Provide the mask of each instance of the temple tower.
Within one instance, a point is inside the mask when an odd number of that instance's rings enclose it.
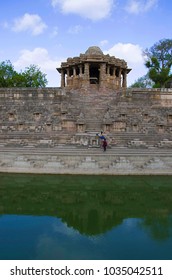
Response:
[[[104,55],[101,49],[97,46],[89,47],[85,54],[82,54],[78,57],[68,58],[66,62],[61,62],[61,67],[57,68],[57,70],[61,75],[61,87],[69,89],[89,89],[93,88],[98,90],[109,89],[113,90],[125,88],[127,87],[127,74],[132,70],[127,67],[127,63],[123,60],[115,57],[108,54]]]

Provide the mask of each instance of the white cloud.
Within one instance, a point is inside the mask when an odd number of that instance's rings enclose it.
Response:
[[[128,61],[128,63],[133,63],[133,62],[137,63],[141,63],[143,62],[142,51],[141,47],[139,45],[135,45],[130,43],[123,44],[125,43],[118,43],[108,50],[108,53],[115,56],[115,57],[119,57],[121,60],[121,58]],[[106,52],[107,54],[107,51]]]
[[[55,87],[61,86],[60,85],[60,75],[57,71],[56,68],[59,67],[63,59],[62,60],[58,60],[50,58],[48,51],[44,48],[35,48],[33,51],[27,50],[26,49],[21,51],[21,54],[18,60],[15,62],[13,64],[16,69],[20,71],[20,70],[24,70],[24,68],[29,66],[32,64],[37,65],[43,73],[47,74],[48,86]]]
[[[13,31],[18,32],[26,31],[30,31],[32,35],[36,36],[37,35],[41,34],[47,27],[47,26],[42,20],[40,16],[36,14],[29,14],[27,13],[22,16],[23,17],[17,18],[14,21]]]
[[[77,34],[81,32],[82,30],[82,26],[80,25],[76,25],[74,26],[69,28],[68,33],[73,34]]]
[[[135,15],[142,13],[147,12],[153,8],[157,6],[158,0],[128,0],[127,4],[125,8],[126,11],[131,14],[137,14]]]
[[[111,11],[116,0],[101,0],[97,1],[89,0],[52,0],[52,5],[55,9],[56,6],[60,6],[62,13],[67,14],[71,13],[79,15],[79,16],[93,20],[99,20],[108,17]]]
[[[144,65],[144,59],[142,53],[142,49],[139,45],[135,45],[130,43],[123,44],[125,43],[118,43],[108,50],[106,51],[104,51],[104,53],[109,54],[116,57],[116,58],[123,59],[127,62],[128,68],[132,68],[131,72],[128,75],[127,81],[128,79],[128,85],[129,85],[133,83],[140,77],[146,74],[147,72],[146,68]]]
[[[100,46],[102,46],[102,47],[108,44],[108,40],[103,40],[100,42]]]

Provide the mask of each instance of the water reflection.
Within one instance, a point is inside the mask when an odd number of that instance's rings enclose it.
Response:
[[[68,176],[28,175],[0,174],[0,215],[0,241],[0,259],[71,259],[171,259],[172,243],[172,176],[153,176]]]

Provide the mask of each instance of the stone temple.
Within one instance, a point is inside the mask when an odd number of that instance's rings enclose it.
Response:
[[[137,89],[127,88],[127,76],[131,70],[124,60],[108,55],[104,55],[100,48],[95,46],[89,48],[85,53],[73,58],[69,58],[56,69],[61,76],[61,87],[51,88],[0,88],[0,172],[30,172],[34,173],[79,174],[172,174],[172,89]],[[108,143],[108,150],[104,153],[100,147],[100,139],[95,135],[101,131],[105,133]]]
[[[127,74],[132,70],[127,67],[127,63],[125,61],[110,55],[104,55],[100,48],[95,46],[91,46],[93,47],[89,47],[85,54],[80,54],[80,57],[68,58],[67,61],[62,63],[60,68],[57,68],[58,72],[61,73],[61,88],[72,89],[79,89],[88,91],[90,89],[101,90],[101,91],[109,89],[110,90],[114,90],[128,87],[127,86]]]

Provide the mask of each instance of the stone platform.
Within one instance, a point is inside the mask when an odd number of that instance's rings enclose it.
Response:
[[[99,148],[78,147],[70,145],[61,145],[51,148],[41,148],[27,147],[23,148],[11,147],[0,147],[0,172],[19,173],[66,174],[91,174],[98,175],[102,174],[109,175],[172,175],[172,150],[169,148],[166,149],[158,147],[141,148],[121,147],[116,147],[108,148],[106,152]]]

